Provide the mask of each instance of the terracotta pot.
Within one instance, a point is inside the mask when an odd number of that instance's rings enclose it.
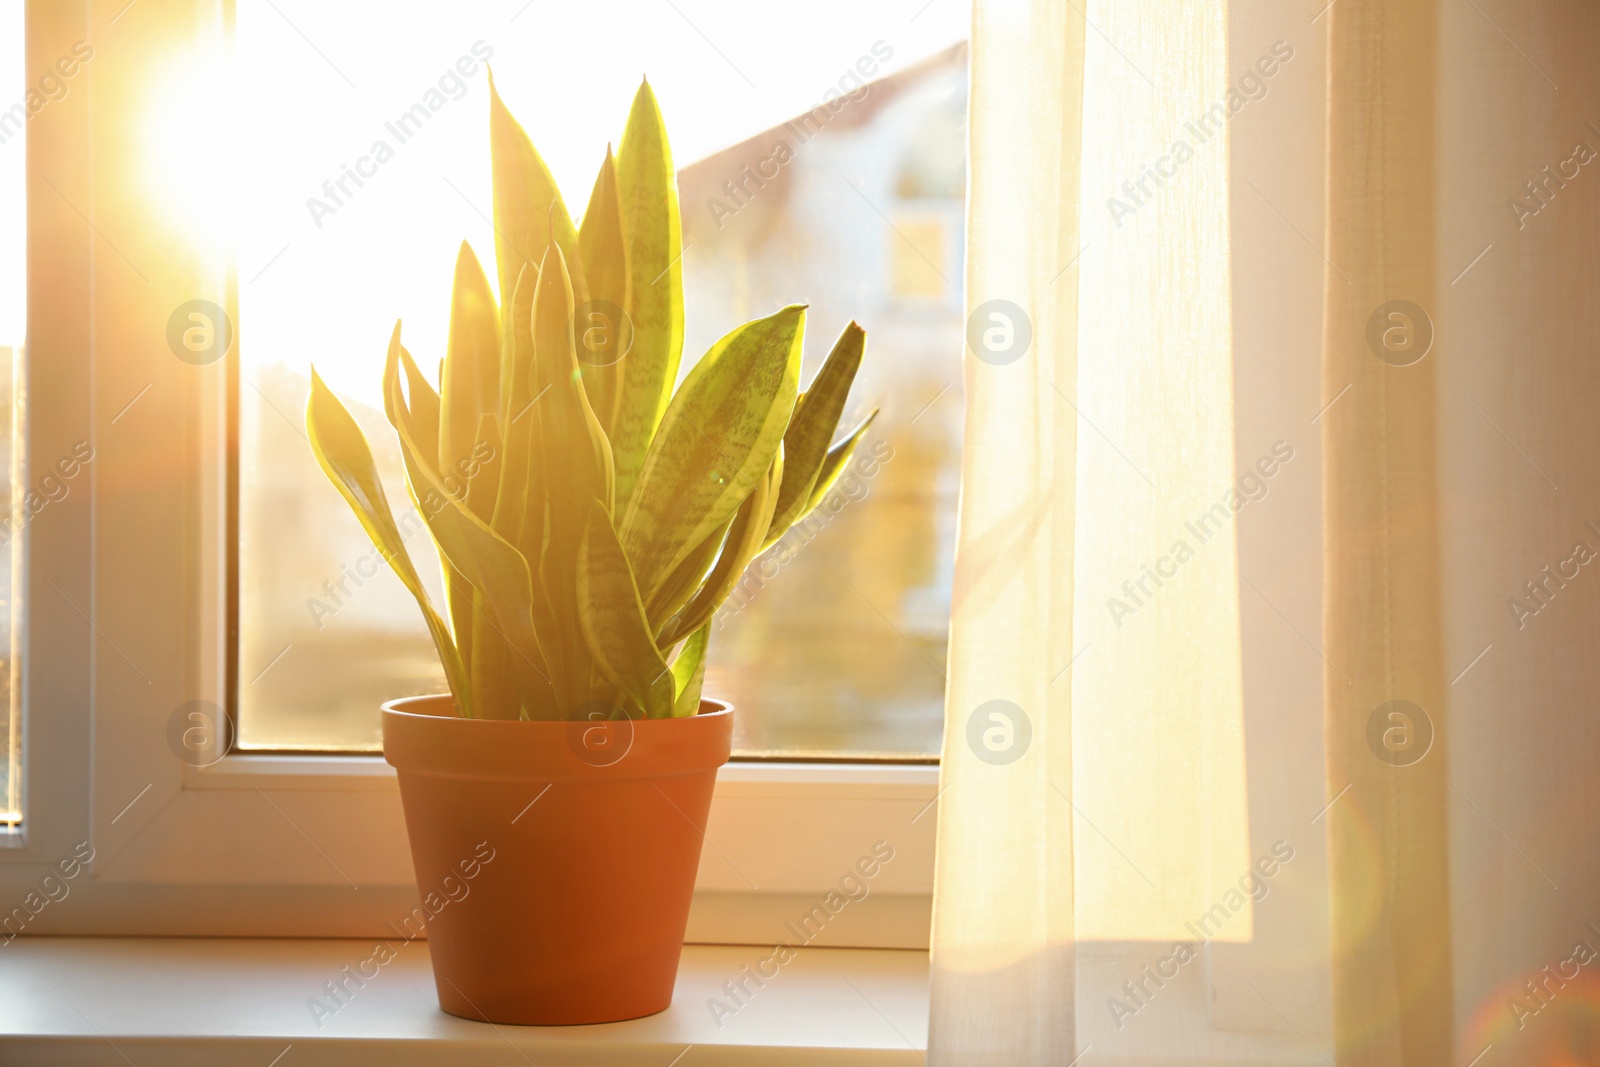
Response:
[[[716,772],[730,755],[732,709],[706,700],[695,717],[628,722],[535,722],[457,719],[449,695],[394,700],[383,706],[384,758],[396,767],[440,1004],[445,1011],[466,1018],[512,1024],[574,1024],[616,1021],[660,1012],[671,1000]]]

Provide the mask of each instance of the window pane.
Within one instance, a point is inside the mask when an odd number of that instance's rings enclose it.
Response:
[[[851,317],[869,330],[868,354],[845,421],[883,407],[852,468],[814,518],[761,559],[716,621],[706,692],[736,704],[736,749],[749,754],[918,758],[938,752],[959,442],[967,10],[955,2],[890,16],[837,0],[784,25],[782,48],[733,3],[508,8],[494,17],[434,7],[426,27],[299,3],[238,0],[238,53],[247,149],[240,241],[240,741],[246,748],[376,749],[381,700],[445,688],[417,610],[316,466],[302,432],[310,363],[349,404],[371,440],[398,516],[409,508],[378,390],[388,330],[403,315],[407,348],[429,369],[443,352],[455,247],[465,237],[487,264],[494,252],[487,150],[487,77],[477,60],[490,52],[498,88],[541,149],[574,212],[581,211],[606,141],[616,142],[642,70],[662,102],[680,171],[687,325],[683,370],[732,326],[795,301],[811,305],[804,375],[809,378]],[[427,533],[401,520],[438,604],[444,603]],[[592,41],[607,41],[606,70],[594,70]],[[432,110],[425,121],[400,122],[419,102]]]
[[[20,822],[20,713],[16,680],[16,630],[20,621],[15,598],[15,564],[20,554],[20,540],[11,534],[17,528],[16,467],[19,456],[15,444],[14,374],[19,366],[26,332],[25,153],[25,68],[22,0],[0,0],[0,472],[9,520],[0,533],[0,825]]]

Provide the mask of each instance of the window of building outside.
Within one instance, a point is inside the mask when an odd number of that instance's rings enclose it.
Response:
[[[795,301],[810,305],[802,383],[809,378],[852,317],[868,330],[868,352],[843,423],[882,410],[847,474],[817,513],[756,562],[715,620],[706,692],[736,706],[735,756],[930,760],[939,747],[960,450],[963,231],[968,12],[964,3],[936,4],[912,22],[830,2],[828,16],[798,20],[784,49],[745,50],[706,19],[690,28],[670,4],[647,16],[700,45],[596,60],[586,40],[609,39],[600,13],[540,7],[497,19],[441,7],[426,28],[319,8],[312,26],[263,0],[237,0],[236,84],[244,154],[233,213],[238,253],[237,744],[244,750],[377,752],[381,701],[447,688],[418,611],[315,464],[303,426],[311,364],[345,398],[370,440],[398,515],[407,508],[398,450],[382,411],[378,383],[394,319],[424,368],[443,355],[455,250],[464,237],[486,264],[494,254],[487,129],[488,73],[551,167],[574,216],[581,210],[607,143],[617,141],[641,69],[661,100],[679,171],[686,320],[683,370],[735,325]],[[0,241],[0,354],[20,341],[20,242]],[[20,197],[20,151],[0,145],[0,235]],[[427,533],[418,521],[408,545],[441,605],[445,601]],[[394,124],[421,102],[428,118]],[[635,26],[629,48],[658,37]],[[359,163],[367,178],[340,182]]]

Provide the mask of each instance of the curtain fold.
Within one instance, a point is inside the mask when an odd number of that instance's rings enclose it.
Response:
[[[1232,444],[1225,4],[1211,0],[1071,4],[982,0],[974,6],[969,203],[967,413],[942,780],[934,923],[931,1051],[938,1064],[1060,1064],[1070,1062],[1115,1015],[1106,1008],[1124,978],[1114,962],[1089,985],[1087,1025],[1077,947],[1088,942],[1169,948],[1250,867],[1244,813],[1238,636],[1238,572],[1231,525],[1238,503]],[[1251,917],[1243,907],[1218,937],[1248,939]]]
[[[1066,685],[1053,686],[1042,665],[1071,652],[1073,474],[1077,444],[1075,423],[1049,382],[1074,383],[1077,358],[1078,202],[1084,25],[1062,3],[1038,2],[974,5],[968,228],[994,236],[968,248],[969,348],[964,372],[967,401],[958,560],[953,598],[933,936],[934,978],[929,1050],[939,1064],[1048,1063],[1059,1049],[1074,1048],[1073,824],[1055,791],[1072,792],[1070,702]]]
[[[1433,352],[1436,298],[1436,107],[1438,16],[1435,0],[1341,0],[1329,10],[1329,77],[1327,271],[1323,376],[1325,404],[1341,397],[1323,417],[1325,702],[1328,797],[1340,797],[1327,813],[1331,892],[1334,1039],[1339,1064],[1402,1067],[1454,1064],[1448,828],[1449,737],[1443,666],[1436,410],[1440,354]]]

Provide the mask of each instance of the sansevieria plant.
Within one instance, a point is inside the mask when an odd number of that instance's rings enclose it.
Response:
[[[795,304],[731,330],[696,363],[675,392],[683,340],[682,243],[675,174],[662,117],[648,82],[639,88],[616,156],[608,150],[580,223],[575,226],[544,162],[490,81],[491,143],[499,307],[474,252],[463,242],[456,265],[448,342],[436,389],[402,344],[398,322],[389,343],[384,380],[385,411],[398,436],[410,495],[438,547],[449,593],[445,614],[431,604],[379,481],[369,446],[349,412],[313,371],[306,425],[317,459],[395,572],[417,600],[441,660],[458,716],[485,719],[667,718],[698,712],[711,620],[750,562],[820,502],[846,465],[873,416],[833,442],[847,394],[862,357],[865,333],[851,322],[806,391],[798,388],[806,308]]]

